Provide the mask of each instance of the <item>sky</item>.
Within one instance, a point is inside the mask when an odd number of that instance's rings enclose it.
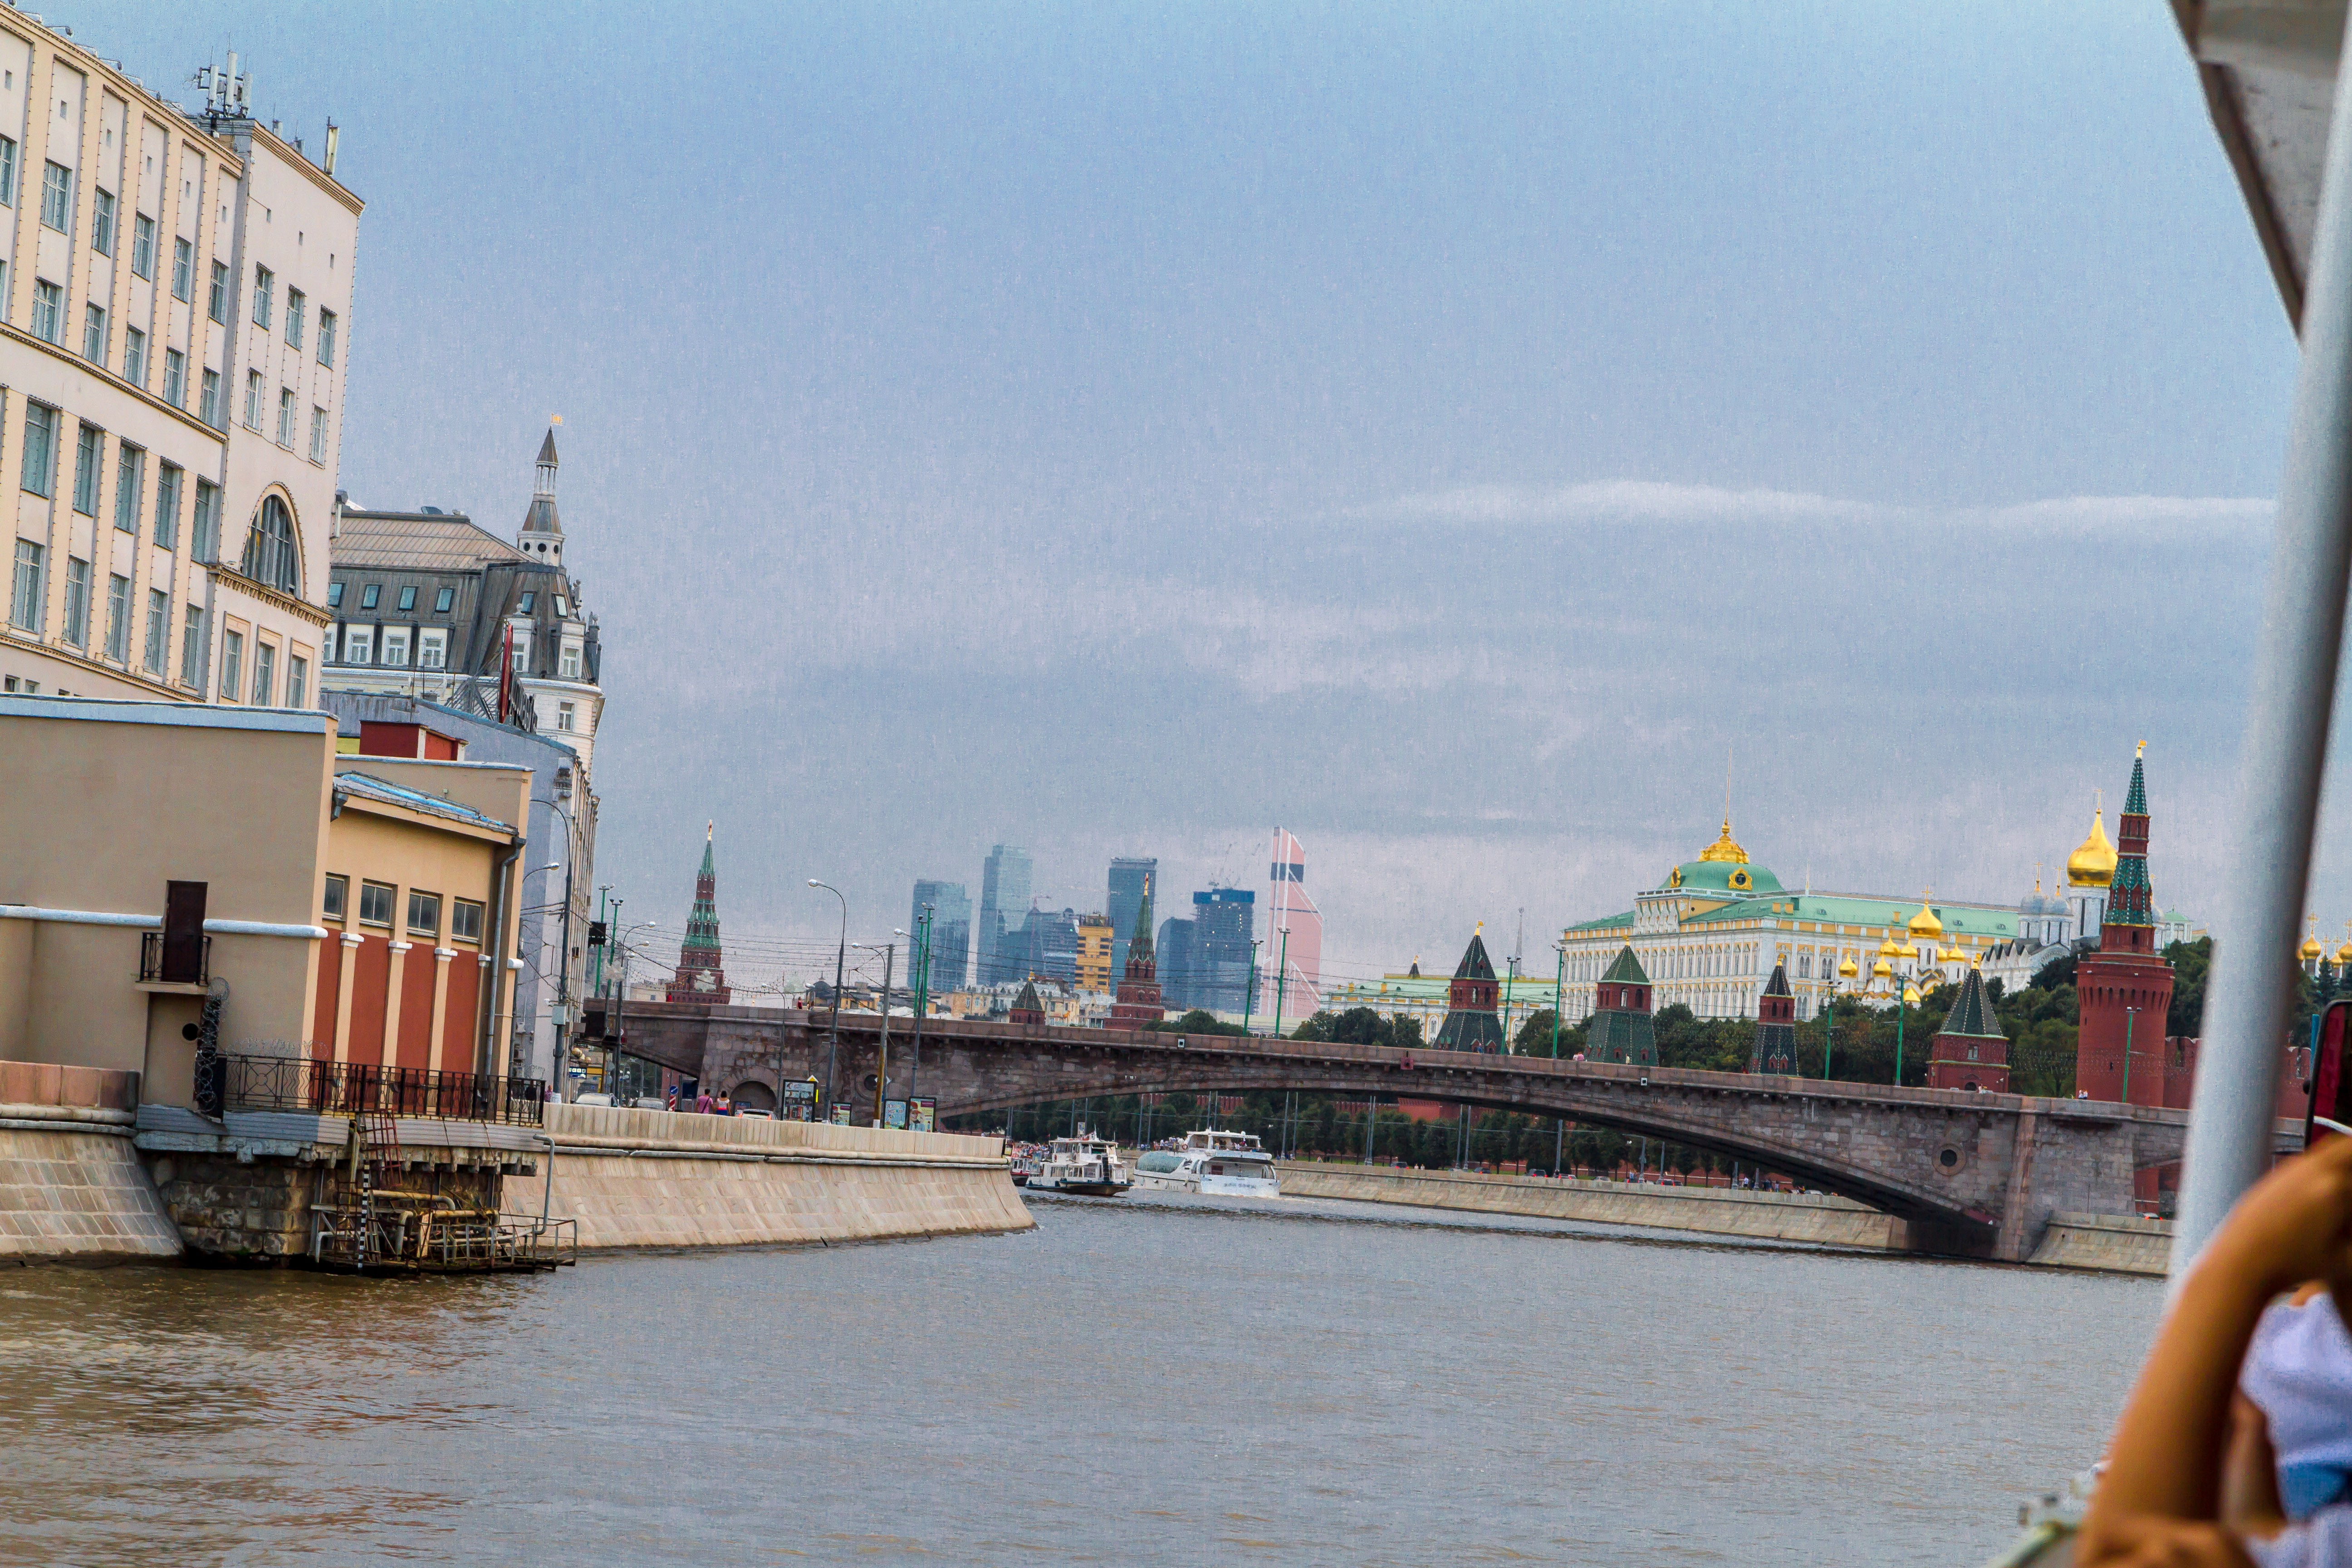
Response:
[[[714,5],[341,5],[72,1],[49,16],[169,95],[231,47],[251,66],[258,110],[314,147],[330,114],[342,126],[340,174],[364,197],[341,482],[362,505],[462,509],[500,532],[520,521],[540,432],[561,413],[567,554],[603,630],[597,875],[643,915],[683,925],[706,822],[717,823],[720,915],[739,977],[757,983],[833,937],[842,888],[853,941],[905,924],[916,877],[979,882],[992,843],[1029,848],[1041,902],[1099,909],[1111,856],[1158,855],[1162,901],[1221,881],[1261,889],[1275,825],[1304,840],[1331,974],[1454,960],[1478,921],[1535,971],[1560,924],[1619,910],[1716,836],[1728,786],[1737,837],[1790,886],[2014,902],[2063,861],[2147,741],[2157,900],[2201,921],[2219,912],[2239,736],[2295,363],[2294,345],[2166,6],[1875,4]],[[2313,903],[2333,931],[2352,910],[2352,822],[2327,826]]]

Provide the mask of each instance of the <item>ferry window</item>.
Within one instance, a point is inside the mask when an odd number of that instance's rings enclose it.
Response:
[[[339,921],[345,919],[348,890],[348,878],[338,875],[330,875],[325,879],[322,905],[324,918]]]
[[[393,921],[394,890],[391,885],[364,881],[362,886],[359,910],[359,918],[363,923],[389,926]]]

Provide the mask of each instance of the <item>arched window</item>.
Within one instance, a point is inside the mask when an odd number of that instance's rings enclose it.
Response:
[[[281,497],[273,493],[264,497],[249,533],[241,567],[244,575],[265,585],[299,596],[299,558],[290,512]]]

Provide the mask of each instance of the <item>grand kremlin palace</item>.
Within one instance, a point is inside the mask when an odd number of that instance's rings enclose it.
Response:
[[[1694,860],[1673,868],[1661,887],[1637,894],[1633,910],[1569,927],[1564,932],[1566,1021],[1580,1021],[1595,1009],[1595,984],[1629,944],[1654,986],[1657,1007],[1682,1004],[1702,1017],[1754,1017],[1759,995],[1777,963],[1785,965],[1800,1019],[1814,1017],[1832,987],[1850,994],[1871,987],[1883,946],[1896,946],[1886,981],[1958,981],[1971,965],[2018,942],[2021,911],[2007,906],[1788,890],[1734,840],[1727,818],[1719,837]]]

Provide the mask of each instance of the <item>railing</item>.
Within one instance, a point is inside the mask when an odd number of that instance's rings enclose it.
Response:
[[[294,1058],[232,1056],[220,1058],[226,1072],[225,1102],[227,1109],[301,1110],[336,1114],[383,1112],[396,1116],[539,1125],[543,1121],[544,1080]]]
[[[142,932],[140,968],[140,980],[142,984],[164,982],[191,983],[201,985],[209,984],[209,961],[212,939],[209,935],[202,936],[195,973],[189,975],[167,975],[164,972],[165,933],[160,930]]]
[[[577,1222],[503,1215],[494,1210],[462,1210],[418,1205],[390,1194],[370,1202],[313,1207],[310,1255],[314,1262],[333,1268],[470,1272],[546,1269],[577,1262]]]

